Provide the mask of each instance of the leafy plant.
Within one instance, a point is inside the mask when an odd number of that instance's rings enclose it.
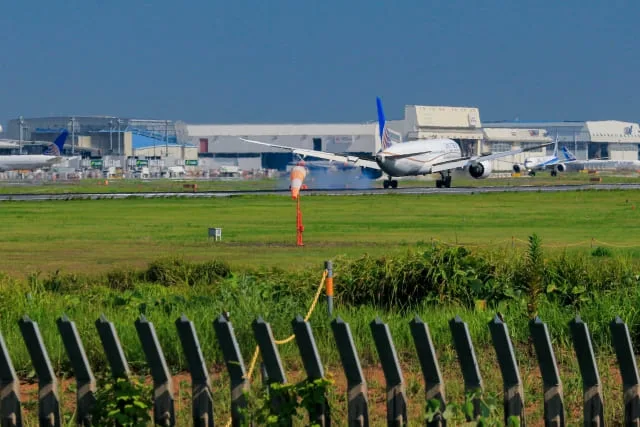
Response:
[[[527,289],[527,310],[529,317],[533,319],[537,315],[539,298],[543,291],[543,282],[545,266],[541,244],[541,240],[535,233],[529,237],[529,243],[526,255],[526,259],[524,268],[525,280],[525,285]]]
[[[93,420],[96,425],[108,426],[119,425],[117,426],[139,427],[146,426],[151,420],[149,413],[152,406],[151,393],[151,387],[146,385],[140,380],[133,378],[129,379],[121,378],[114,379],[110,378],[101,378],[98,382],[98,390],[96,394],[96,403],[93,414]]]
[[[328,405],[326,394],[333,381],[323,378],[312,381],[307,380],[293,384],[270,383],[266,388],[256,392],[246,392],[247,408],[241,411],[244,417],[243,425],[247,426],[252,422],[257,425],[278,426],[290,426],[293,419],[303,420],[307,412],[311,421],[318,415],[317,411],[324,405]],[[309,421],[309,426],[319,426]],[[304,408],[304,412],[298,410]]]
[[[591,252],[592,256],[597,257],[609,257],[612,255],[612,251],[608,248],[602,247],[599,246]]]

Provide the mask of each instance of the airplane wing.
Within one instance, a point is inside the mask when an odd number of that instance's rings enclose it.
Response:
[[[313,157],[333,161],[353,164],[355,166],[367,167],[368,168],[380,170],[380,168],[375,161],[356,156],[350,156],[331,153],[320,151],[298,148],[296,148],[247,139],[243,138],[238,138],[246,142],[247,142],[261,145],[290,151],[303,157]]]
[[[537,146],[505,152],[501,152],[483,156],[463,157],[433,164],[432,173],[435,173],[443,171],[467,167],[474,162],[490,161],[499,158],[511,156],[525,152],[539,150],[539,149],[554,144],[552,143],[548,143]]]

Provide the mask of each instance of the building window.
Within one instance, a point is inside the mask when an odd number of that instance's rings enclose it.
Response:
[[[313,150],[318,151],[322,151],[322,139],[320,138],[313,138]]]
[[[511,149],[511,143],[507,142],[493,142],[491,146],[492,148],[492,152],[494,153],[510,151]]]

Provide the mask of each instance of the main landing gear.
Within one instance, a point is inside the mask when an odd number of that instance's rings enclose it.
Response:
[[[442,179],[436,180],[436,187],[439,188],[450,188],[451,184],[452,178],[450,174],[450,171],[447,171],[447,175],[445,175],[442,171],[440,174]]]
[[[385,189],[392,188],[394,189],[398,187],[398,182],[397,180],[393,180],[391,177],[387,177],[389,178],[383,182],[383,186]]]
[[[555,169],[551,171],[550,174],[552,177],[556,177],[557,176],[557,172]]]

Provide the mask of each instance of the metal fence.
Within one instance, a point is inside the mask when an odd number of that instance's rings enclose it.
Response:
[[[38,379],[38,418],[41,426],[60,426],[61,418],[57,380],[36,322],[26,316],[18,322]],[[209,375],[193,323],[183,315],[175,323],[192,381],[192,419],[195,426],[214,427],[214,405]],[[153,325],[142,315],[134,324],[153,378],[153,419],[156,424],[167,426],[176,425],[172,379]],[[348,425],[369,426],[367,386],[349,325],[338,316],[330,324],[347,381]],[[386,383],[387,422],[391,426],[407,425],[407,399],[402,371],[388,326],[379,319],[374,319],[370,326]],[[530,334],[544,383],[544,424],[550,426],[565,426],[565,415],[562,385],[547,326],[537,317],[530,322]],[[570,329],[583,383],[584,425],[604,426],[602,387],[587,325],[577,316],[570,323]],[[521,426],[525,426],[523,386],[507,326],[497,314],[488,325],[503,379],[503,397],[505,424],[508,418],[517,417]],[[92,425],[92,412],[95,404],[96,382],[74,322],[62,315],[56,322],[77,381],[77,424],[85,426]],[[249,387],[249,379],[232,324],[227,317],[221,315],[212,323],[230,376],[231,424],[236,427],[241,424],[247,402],[245,394]],[[623,380],[625,425],[640,425],[640,382],[628,327],[619,317],[610,323],[613,343]],[[428,325],[416,316],[409,324],[423,374],[427,400],[436,399],[444,406],[447,402],[443,381]],[[0,334],[0,410],[2,426],[22,426],[22,417],[19,383],[4,339]],[[467,324],[457,315],[449,324],[466,392],[483,391],[483,383]],[[286,383],[287,379],[270,325],[259,317],[252,326],[269,382]],[[324,378],[325,374],[310,324],[298,315],[291,323],[307,377],[311,380]],[[114,325],[102,315],[95,323],[113,378],[128,378],[130,371]],[[332,421],[327,400],[308,415],[321,426],[329,426]],[[427,426],[445,426],[447,421],[437,415]],[[473,400],[475,416],[480,414],[480,401]]]

